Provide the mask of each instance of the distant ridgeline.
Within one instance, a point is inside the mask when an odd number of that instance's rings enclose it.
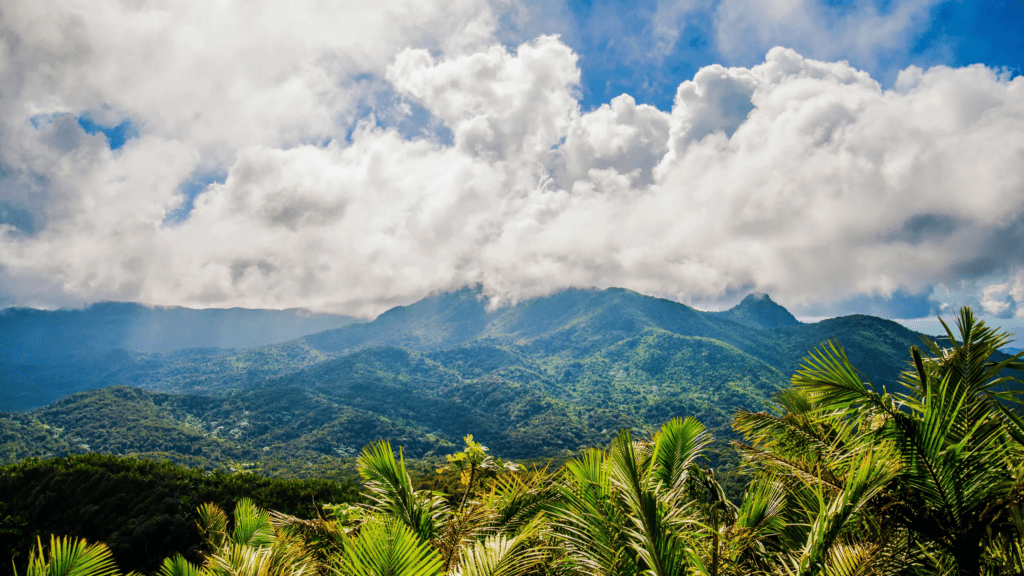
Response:
[[[749,296],[732,310],[704,313],[682,304],[621,289],[571,290],[489,311],[478,290],[466,290],[438,295],[387,311],[372,322],[354,325],[349,318],[304,316],[292,311],[150,309],[133,305],[99,305],[79,312],[19,310],[0,311],[1,411],[29,410],[0,416],[0,461],[81,452],[136,453],[192,465],[250,467],[270,475],[314,475],[346,461],[372,440],[388,437],[412,458],[450,453],[469,432],[500,456],[514,458],[563,456],[582,447],[605,445],[620,428],[649,429],[675,416],[695,415],[715,433],[720,448],[731,438],[730,417],[737,408],[758,409],[767,397],[784,387],[806,353],[827,339],[836,339],[869,380],[890,385],[905,367],[909,346],[921,343],[920,335],[890,321],[868,316],[850,316],[804,325],[767,296]],[[302,332],[317,332],[279,343],[238,350],[211,348],[218,345],[238,348]],[[318,332],[329,323],[348,325]]]

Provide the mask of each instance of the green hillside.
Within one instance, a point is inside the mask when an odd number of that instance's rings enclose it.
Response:
[[[738,409],[758,410],[772,394],[784,387],[806,353],[827,339],[837,339],[868,379],[893,385],[919,335],[890,321],[859,315],[803,325],[767,297],[749,297],[728,312],[709,313],[623,289],[572,290],[489,311],[477,289],[438,295],[387,312],[371,323],[347,326],[278,344],[238,351],[193,349],[164,354],[114,350],[88,358],[77,366],[45,365],[38,373],[5,371],[4,378],[21,377],[38,398],[92,388],[30,412],[0,416],[1,461],[12,462],[27,456],[95,452],[145,455],[208,468],[254,470],[267,475],[346,477],[358,448],[383,437],[402,445],[411,458],[432,458],[451,452],[471,433],[499,456],[517,459],[564,457],[583,448],[606,444],[620,428],[651,429],[676,416],[698,416],[715,434],[712,464],[730,467],[731,415]]]

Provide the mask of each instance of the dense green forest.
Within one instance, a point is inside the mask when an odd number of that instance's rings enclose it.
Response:
[[[997,351],[1009,338],[985,326],[966,308],[958,320],[959,337],[910,349],[908,369],[893,380],[868,380],[843,348],[830,341],[807,356],[787,387],[773,394],[765,410],[738,409],[732,422],[747,478],[746,490],[733,502],[707,459],[713,436],[697,418],[673,418],[649,435],[622,428],[604,449],[586,449],[558,469],[530,470],[493,458],[482,444],[467,434],[461,451],[447,455],[439,474],[460,479],[440,493],[415,484],[404,457],[383,440],[364,447],[356,460],[364,498],[352,504],[322,505],[316,518],[303,517],[257,499],[239,499],[233,509],[216,503],[200,505],[195,513],[203,546],[202,557],[169,556],[159,565],[162,576],[277,574],[520,576],[545,574],[656,575],[822,574],[979,575],[1024,573],[1024,417],[1019,355],[1009,358]],[[104,544],[80,542],[73,538],[42,540],[26,566],[29,574],[107,575],[118,572],[114,559]]]
[[[906,352],[921,336],[890,321],[858,315],[804,325],[768,297],[749,297],[729,311],[710,313],[622,289],[571,290],[491,311],[473,289],[439,295],[386,312],[372,322],[342,327],[280,344],[238,351],[182,350],[167,354],[118,350],[78,358],[74,368],[59,363],[38,367],[21,389],[40,394],[63,390],[71,374],[105,387],[73,394],[30,412],[0,414],[0,462],[15,462],[24,457],[96,452],[135,455],[213,470],[247,470],[273,477],[328,477],[340,480],[355,477],[354,459],[364,445],[383,437],[403,446],[407,458],[437,459],[457,450],[464,436],[471,433],[498,455],[510,459],[566,458],[586,448],[608,444],[623,427],[642,434],[677,415],[693,415],[707,426],[715,439],[707,454],[730,494],[737,497],[743,485],[736,468],[739,458],[728,443],[739,438],[730,423],[735,409],[758,410],[783,387],[805,353],[825,339],[835,337],[870,380],[893,381],[906,366]],[[0,377],[11,378],[18,372],[0,368]]]
[[[30,459],[0,468],[0,555],[0,570],[7,574],[11,568],[10,557],[19,567],[26,564],[29,551],[39,535],[45,538],[54,533],[105,542],[115,554],[123,569],[154,572],[163,558],[180,552],[193,561],[199,561],[202,541],[195,527],[195,507],[208,502],[231,510],[242,497],[249,497],[265,506],[301,518],[316,518],[322,504],[361,501],[356,485],[321,479],[271,479],[252,474],[211,472],[141,459],[94,454],[87,454],[53,459]]]

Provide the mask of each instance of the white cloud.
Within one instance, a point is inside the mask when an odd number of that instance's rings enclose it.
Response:
[[[1005,300],[1010,286],[1007,282],[1002,284],[993,284],[984,287],[982,294],[981,304],[985,312],[993,316],[1001,316],[1012,307],[1012,303]]]
[[[604,105],[578,119],[568,129],[565,143],[559,149],[563,165],[556,172],[559,185],[569,189],[577,180],[586,180],[591,170],[613,169],[618,174],[629,175],[639,184],[650,184],[653,180],[653,169],[665,155],[669,148],[670,115],[648,105],[638,105],[631,96],[624,94],[613,99],[609,105]]]
[[[759,0],[724,0],[717,5],[714,13],[717,48],[722,55],[734,61],[746,61],[759,56],[767,49],[782,42],[804,53],[817,58],[854,60],[862,66],[873,68],[884,63],[889,54],[904,47],[918,30],[927,24],[929,11],[943,0],[897,0],[885,3],[882,9],[874,2],[857,2],[854,6],[809,0],[777,0],[770,2]]]
[[[494,160],[514,159],[521,162],[533,162],[557,143],[576,114],[578,105],[572,91],[580,77],[575,54],[555,37],[544,36],[531,43],[522,45],[514,56],[499,45],[486,51],[436,62],[427,50],[404,50],[388,70],[388,79],[401,92],[418,100],[454,131],[456,147],[465,152]]]
[[[362,73],[379,73],[407,42],[454,45],[479,40],[489,12],[485,3],[472,0],[439,3],[393,0],[360,9],[348,3],[296,2],[116,2],[54,1],[24,2],[4,1],[5,27],[14,33],[7,37],[10,73],[5,79],[9,99],[15,91],[22,105],[39,111],[88,112],[113,119],[132,118],[148,133],[186,141],[208,154],[228,155],[241,145],[294,143],[334,136],[336,123],[350,118],[359,92],[352,77]]]
[[[985,285],[982,289],[982,296],[980,304],[985,312],[990,315],[1001,318],[1008,318],[1012,316],[1018,318],[1024,318],[1024,271],[1018,271],[1010,277],[1008,282]]]
[[[1019,230],[1024,206],[1024,79],[1007,79],[984,67],[906,71],[894,92],[845,63],[811,61],[790,50],[773,49],[762,64],[749,68],[707,67],[679,87],[671,114],[637,103],[627,94],[585,114],[577,106],[578,57],[556,37],[542,36],[513,49],[491,44],[498,12],[471,2],[405,3],[397,1],[364,12],[293,3],[286,11],[275,4],[139,3],[4,5],[18,37],[3,44],[0,154],[0,272],[7,302],[32,305],[114,299],[199,306],[302,307],[367,315],[429,293],[481,282],[495,300],[510,301],[568,286],[618,285],[686,300],[713,298],[745,289],[764,290],[788,305],[839,301],[855,294],[885,294],[1024,270]],[[443,138],[410,138],[373,120],[405,113],[412,103],[424,109],[453,135],[450,146]],[[113,152],[101,135],[85,135],[74,118],[85,111],[107,126],[129,117],[141,134]],[[211,166],[226,171],[226,181],[208,186],[182,221],[165,221],[182,202],[181,185]],[[1024,300],[1024,277],[984,295],[1001,314]]]
[[[693,16],[714,13],[714,4],[708,0],[659,0],[651,21],[651,26],[656,48],[654,55],[662,57],[670,53],[679,38],[680,31]]]

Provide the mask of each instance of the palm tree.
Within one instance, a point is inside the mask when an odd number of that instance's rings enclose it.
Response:
[[[552,522],[558,544],[566,555],[559,562],[568,570],[578,574],[599,574],[603,576],[630,576],[644,574],[655,576],[680,576],[694,570],[708,572],[695,544],[708,531],[700,522],[692,496],[696,477],[702,473],[696,462],[710,440],[703,425],[692,418],[682,419],[676,418],[665,424],[650,441],[636,441],[628,429],[621,431],[608,452],[593,449],[567,464],[559,488],[561,501],[551,507]]]
[[[397,459],[388,441],[379,441],[364,448],[356,463],[371,501],[367,511],[381,522],[387,517],[399,523],[432,553],[424,555],[422,565],[434,571],[433,557],[439,558],[436,573],[481,576],[519,576],[530,572],[548,560],[547,548],[538,545],[544,538],[545,526],[540,517],[545,506],[557,493],[544,481],[546,473],[530,474],[526,480],[515,473],[499,477],[479,500],[471,500],[469,496],[477,473],[490,462],[484,447],[466,436],[466,450],[448,458],[449,462],[463,467],[465,489],[457,509],[450,508],[440,495],[414,490],[400,449]],[[367,521],[358,535],[369,549],[384,542],[377,533],[365,536]]]
[[[793,389],[779,396],[775,414],[740,412],[734,424],[750,443],[743,447],[751,461],[781,476],[787,484],[791,508],[813,508],[812,492],[832,515],[845,507],[837,504],[856,487],[850,483],[872,460],[880,463],[852,512],[828,520],[821,505],[810,535],[805,552],[823,561],[838,544],[857,554],[865,546],[886,552],[890,568],[911,567],[927,561],[933,570],[949,569],[962,576],[980,575],[983,565],[1012,574],[1021,572],[1021,545],[1024,529],[1020,514],[1024,493],[1024,441],[1018,382],[1008,371],[1024,368],[1019,355],[996,361],[998,349],[1009,341],[1009,336],[991,329],[964,307],[957,321],[959,339],[943,321],[950,345],[945,348],[927,338],[928,357],[912,346],[913,369],[905,373],[893,391],[866,384],[840,348],[832,342],[811,353],[792,379]],[[865,535],[856,544],[842,532],[852,532],[851,521]],[[803,559],[798,572],[806,572]]]

